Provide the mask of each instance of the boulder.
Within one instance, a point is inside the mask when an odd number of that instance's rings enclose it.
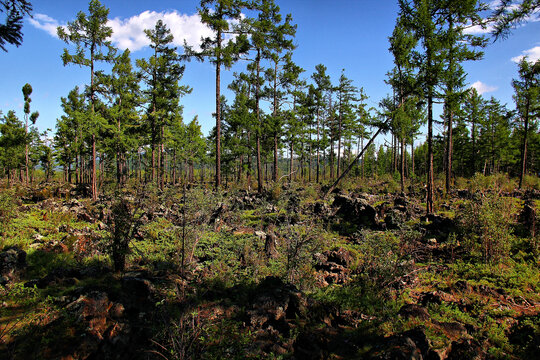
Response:
[[[334,199],[332,207],[337,209],[336,214],[344,219],[360,226],[371,227],[377,227],[377,212],[368,202],[368,201],[362,198],[352,198],[346,195],[338,194]]]
[[[4,285],[11,281],[19,275],[26,267],[26,252],[22,250],[17,246],[13,246],[4,249],[0,254],[0,284]]]

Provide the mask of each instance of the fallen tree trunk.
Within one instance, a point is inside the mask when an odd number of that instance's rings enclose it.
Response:
[[[339,183],[350,171],[353,167],[356,162],[361,158],[368,147],[372,144],[375,139],[380,133],[384,128],[387,123],[387,122],[382,126],[380,126],[376,133],[373,135],[366,145],[362,150],[349,165],[341,174],[337,179],[330,187],[326,192],[323,197],[323,199],[327,197],[335,188]]]

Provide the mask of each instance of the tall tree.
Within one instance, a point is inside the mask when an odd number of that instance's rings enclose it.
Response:
[[[29,130],[28,123],[29,118],[34,126],[40,112],[34,112],[30,115],[30,106],[31,100],[30,96],[32,92],[32,88],[30,84],[26,83],[22,89],[24,100],[25,127],[26,140],[25,141],[25,180],[28,185],[29,181],[29,143],[28,128]]]
[[[65,114],[58,119],[56,125],[56,130],[54,138],[54,144],[57,161],[64,167],[65,181],[72,182],[72,171],[71,166],[73,162],[75,163],[76,179],[77,183],[80,179],[79,168],[80,170],[79,160],[82,150],[83,135],[85,124],[85,116],[84,115],[87,111],[84,94],[80,93],[78,87],[73,88],[66,98],[61,97],[61,105]]]
[[[511,29],[517,26],[536,13],[537,19],[540,15],[540,0],[501,0],[496,2],[495,1],[496,6],[489,20],[494,22],[492,33],[495,39],[506,38],[509,34]]]
[[[523,179],[526,173],[527,153],[527,145],[530,123],[537,119],[540,115],[540,60],[537,60],[534,64],[529,62],[527,58],[523,58],[520,62],[518,72],[519,78],[512,81],[515,92],[514,98],[520,118],[523,123],[523,137],[521,149],[521,167],[519,185],[520,189],[523,183]]]
[[[5,19],[3,23],[0,23],[0,48],[7,53],[6,44],[11,44],[19,47],[22,43],[23,34],[22,33],[23,19],[25,15],[30,15],[32,10],[32,6],[30,2],[25,0],[2,0],[0,3],[0,13],[5,14]]]
[[[274,0],[255,0],[251,5],[252,9],[256,11],[256,17],[247,19],[250,37],[250,49],[255,52],[255,57],[252,66],[255,73],[255,90],[254,95],[255,103],[256,125],[256,145],[257,173],[258,191],[262,192],[263,188],[262,173],[261,148],[261,139],[263,127],[261,120],[261,115],[260,102],[262,95],[262,87],[264,80],[260,75],[264,70],[261,66],[262,60],[270,58],[272,50],[275,50],[278,43],[276,39],[284,36],[284,34],[277,35],[280,31],[277,30],[282,19],[279,6],[275,4]],[[290,18],[286,23],[290,23]]]
[[[190,87],[178,85],[186,67],[179,64],[180,58],[177,54],[176,47],[172,47],[173,37],[170,31],[162,20],[158,20],[153,30],[145,30],[146,35],[150,41],[150,46],[154,52],[150,59],[138,59],[137,64],[141,71],[143,80],[147,85],[145,92],[149,106],[147,110],[148,123],[152,153],[152,179],[159,182],[159,186],[163,189],[164,183],[164,128],[170,122],[177,109],[180,96],[192,91]],[[159,146],[158,160],[159,178],[156,174],[156,146]]]
[[[427,103],[427,121],[428,125],[427,144],[428,149],[427,160],[427,183],[426,210],[428,214],[433,212],[434,193],[433,146],[433,103],[439,97],[436,90],[441,83],[444,66],[447,54],[444,50],[446,41],[451,33],[455,36],[454,31],[461,28],[450,28],[448,18],[458,18],[460,23],[477,21],[479,8],[476,0],[463,1],[459,0],[399,0],[400,15],[403,19],[403,26],[413,33],[418,42],[413,58],[417,60],[417,67],[419,71],[419,79],[423,89],[423,96]],[[456,41],[463,40],[461,36],[457,36]]]
[[[337,176],[339,177],[341,173],[341,164],[342,146],[343,130],[349,128],[353,120],[353,110],[354,102],[358,100],[356,97],[358,90],[355,86],[352,85],[352,80],[347,78],[345,75],[345,71],[343,68],[336,91],[338,104],[337,105],[338,114],[337,134],[336,134],[338,143],[337,148]]]
[[[137,110],[142,101],[138,75],[133,70],[129,48],[115,58],[111,74],[106,80],[108,87],[108,94],[111,104],[109,111],[109,123],[107,128],[108,133],[105,140],[106,146],[110,151],[111,156],[116,157],[116,170],[117,186],[120,187],[125,183],[127,175],[127,152],[134,149],[137,141],[137,134],[140,130],[140,117]]]
[[[315,105],[316,129],[317,138],[316,143],[316,182],[319,183],[320,165],[321,134],[321,113],[324,107],[325,103],[325,93],[331,89],[331,83],[330,76],[326,74],[327,67],[322,64],[318,64],[315,68],[315,72],[311,76],[315,83],[314,89]]]
[[[203,38],[200,46],[201,50],[197,51],[185,43],[184,46],[186,59],[193,57],[201,61],[208,57],[215,66],[216,80],[216,90],[215,94],[216,108],[215,114],[216,122],[215,155],[215,185],[216,189],[220,187],[221,183],[221,93],[220,85],[221,79],[221,67],[223,66],[228,70],[238,60],[241,54],[247,52],[247,37],[233,24],[242,20],[242,10],[244,6],[244,1],[238,0],[201,0],[198,12],[202,22],[212,30],[214,36]],[[233,41],[226,41],[226,36],[234,34],[237,35]]]
[[[283,117],[280,111],[282,103],[286,94],[283,88],[289,87],[294,80],[296,67],[292,61],[292,51],[295,47],[292,39],[296,32],[296,25],[292,25],[292,17],[289,13],[282,23],[275,24],[270,34],[270,40],[268,50],[268,56],[273,66],[269,68],[266,75],[270,84],[269,92],[272,103],[271,130],[273,134],[273,144],[274,154],[273,158],[274,162],[273,167],[272,180],[277,182],[278,170],[278,150],[279,146],[278,142],[282,133],[283,121]]]
[[[446,191],[449,192],[451,187],[452,169],[453,141],[452,136],[454,116],[468,89],[465,86],[466,75],[461,64],[462,62],[480,60],[483,56],[483,52],[477,50],[487,44],[487,39],[483,37],[464,33],[465,26],[471,23],[477,23],[480,21],[479,12],[483,9],[483,5],[478,5],[477,0],[465,0],[455,4],[451,2],[443,15],[446,19],[447,25],[446,31],[443,35],[443,54],[445,65],[442,75],[443,89],[444,107],[445,121],[447,126],[446,135],[445,183]],[[453,7],[458,5],[458,9]],[[460,10],[463,6],[464,10]]]
[[[12,170],[16,169],[24,163],[24,149],[23,145],[26,137],[25,130],[21,121],[16,116],[14,111],[9,111],[3,118],[0,124],[0,160],[7,174],[8,182],[8,186],[11,182],[12,176]]]
[[[75,52],[70,54],[66,48],[62,55],[63,65],[73,64],[90,68],[90,81],[89,94],[91,105],[91,111],[89,120],[91,133],[92,159],[91,184],[92,198],[96,201],[98,191],[97,187],[96,168],[96,130],[99,129],[98,123],[101,122],[101,116],[96,115],[95,107],[96,101],[97,85],[95,81],[95,66],[96,62],[111,62],[114,58],[115,50],[108,39],[112,34],[112,28],[107,26],[109,9],[101,5],[100,0],[90,0],[88,11],[88,15],[81,11],[77,15],[76,20],[67,24],[67,29],[60,27],[57,28],[57,33],[60,39],[64,41],[68,44],[71,43],[75,45]]]

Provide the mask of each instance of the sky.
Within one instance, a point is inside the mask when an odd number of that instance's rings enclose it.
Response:
[[[388,39],[394,27],[398,9],[396,0],[369,1],[365,0],[276,0],[283,15],[291,13],[297,28],[293,60],[305,70],[304,77],[309,79],[317,64],[324,64],[336,84],[343,68],[349,78],[369,96],[368,105],[373,107],[392,90],[385,82],[386,74],[393,66],[393,59],[388,50]],[[55,128],[56,120],[63,114],[60,99],[76,86],[83,87],[90,82],[90,70],[73,65],[64,66],[60,57],[65,47],[71,52],[74,48],[56,37],[56,28],[74,20],[78,11],[87,12],[89,2],[78,0],[34,0],[33,18],[25,18],[23,43],[20,47],[8,46],[8,52],[0,52],[0,109],[4,114],[13,109],[22,120],[23,97],[21,89],[26,82],[33,86],[31,111],[39,111],[38,128],[42,131]],[[102,0],[102,4],[110,9],[109,24],[113,29],[112,44],[121,49],[130,48],[133,58],[148,58],[151,54],[143,30],[151,27],[161,18],[171,29],[180,53],[184,39],[196,47],[201,37],[211,33],[200,21],[197,12],[198,0],[162,0],[158,1],[136,0]],[[492,96],[514,109],[511,81],[517,77],[517,61],[525,54],[532,61],[540,57],[540,17],[534,17],[518,28],[504,41],[490,42],[481,61],[465,63],[468,86],[473,86],[487,98]],[[194,91],[180,100],[184,108],[184,121],[189,121],[196,115],[204,133],[208,134],[215,124],[212,113],[215,108],[215,71],[211,63],[187,62],[182,83],[192,87]],[[241,61],[230,70],[222,72],[222,89],[230,104],[234,100],[226,88],[231,81],[233,72],[244,71],[247,62]]]

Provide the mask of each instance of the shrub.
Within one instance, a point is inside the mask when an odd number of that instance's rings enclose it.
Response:
[[[509,252],[511,244],[514,238],[512,231],[513,214],[512,203],[501,197],[495,195],[489,195],[478,200],[466,203],[464,209],[458,217],[458,221],[466,247],[473,253],[481,253],[485,262],[499,261],[506,257]]]
[[[8,190],[2,190],[0,193],[0,233],[4,233],[5,227],[9,222],[15,215],[15,205],[16,205],[13,192]]]

